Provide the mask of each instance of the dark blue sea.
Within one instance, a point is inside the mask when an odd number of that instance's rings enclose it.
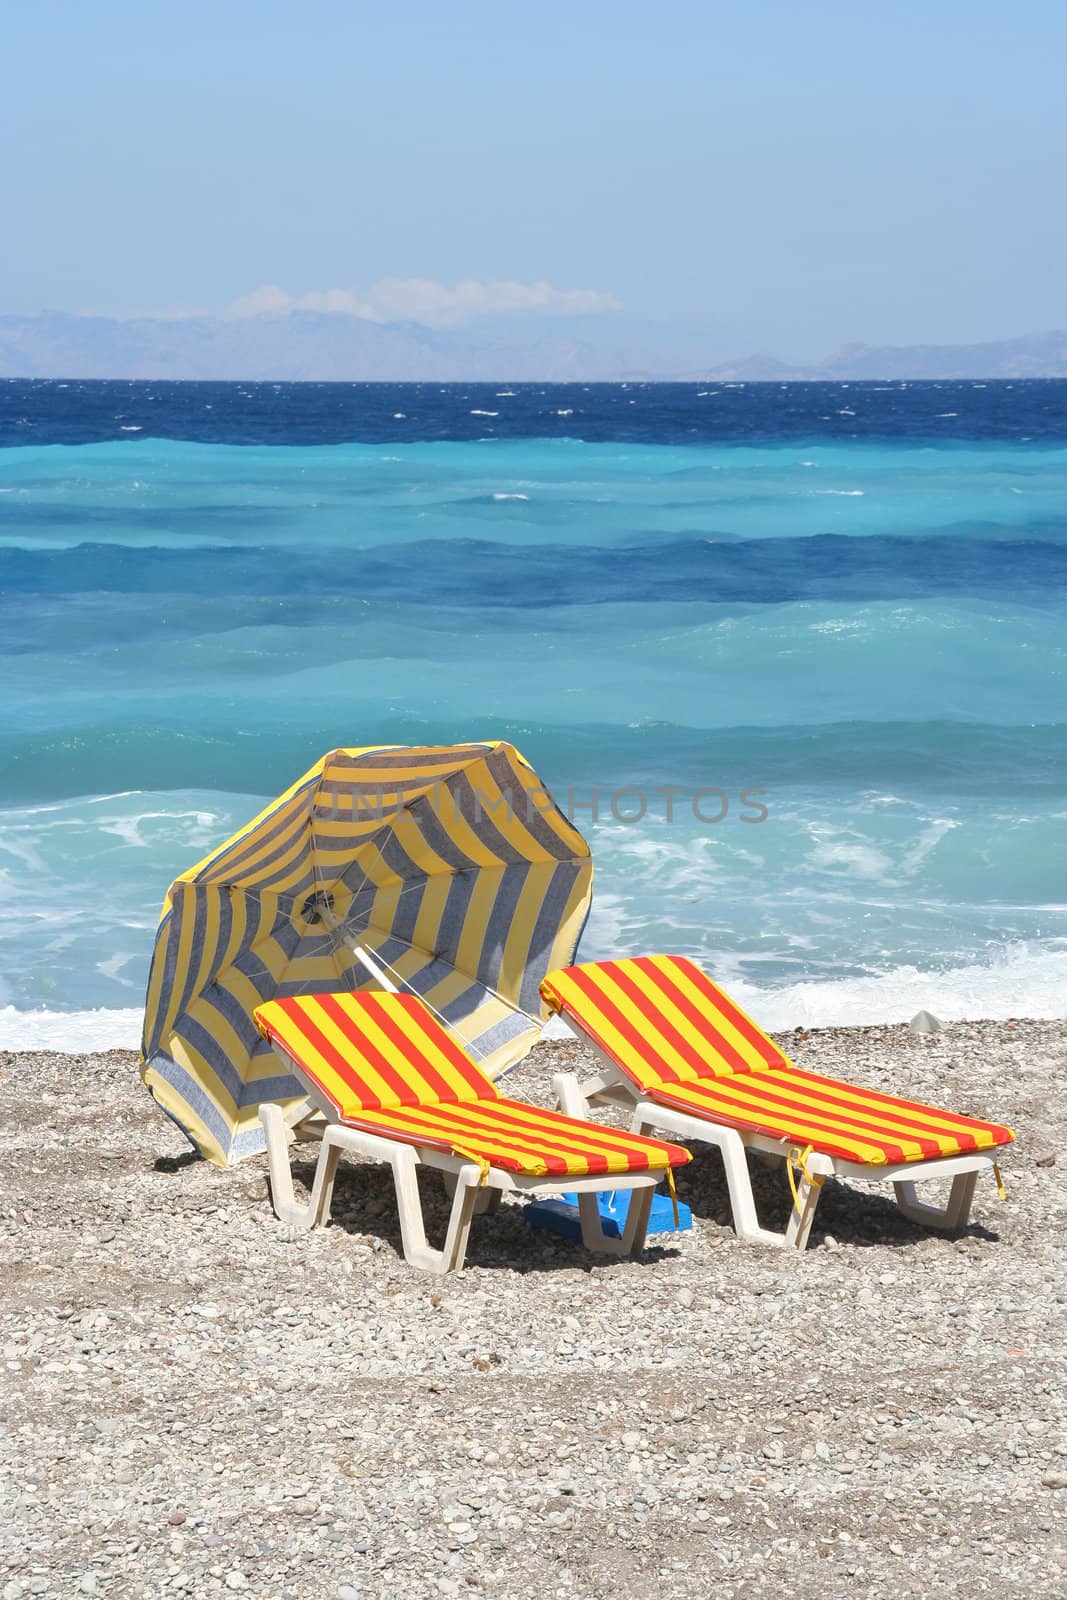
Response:
[[[209,384],[0,381],[0,577],[6,713],[0,733],[0,1043],[134,1041],[152,932],[166,885],[332,746],[506,736],[521,748],[590,837],[599,873],[583,954],[665,949],[696,955],[771,1025],[906,1017],[921,1005],[946,1016],[1061,1015],[1067,984],[1067,383],[460,385]]]

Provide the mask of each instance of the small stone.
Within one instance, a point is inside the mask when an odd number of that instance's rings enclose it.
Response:
[[[91,1595],[96,1594],[98,1588],[96,1575],[91,1572],[84,1573],[79,1582],[79,1589],[81,1593]]]
[[[186,1513],[179,1511],[175,1511],[169,1514],[167,1520],[170,1525],[176,1527],[180,1526],[186,1522]]]
[[[1049,1471],[1044,1474],[1041,1479],[1041,1484],[1045,1487],[1053,1489],[1060,1489],[1067,1488],[1067,1472],[1057,1471]]]
[[[935,1034],[941,1030],[942,1024],[933,1014],[924,1009],[916,1013],[908,1024],[910,1033],[914,1036],[926,1036]]]
[[[1042,1168],[1050,1168],[1056,1165],[1056,1153],[1053,1151],[1045,1151],[1035,1157],[1035,1166]]]
[[[690,1308],[694,1304],[695,1298],[694,1294],[689,1288],[683,1288],[677,1293],[676,1298],[677,1303],[684,1308]]]
[[[236,1568],[228,1573],[225,1580],[227,1588],[234,1590],[245,1590],[248,1586],[248,1581],[243,1572]]]
[[[294,1500],[292,1508],[296,1514],[305,1517],[315,1515],[318,1509],[316,1503],[311,1499],[304,1497]]]
[[[336,1600],[360,1600],[360,1592],[351,1585],[346,1583],[339,1586],[336,1592]]]
[[[20,1581],[16,1579],[12,1579],[5,1586],[2,1592],[3,1600],[20,1600],[24,1592],[23,1587]]]

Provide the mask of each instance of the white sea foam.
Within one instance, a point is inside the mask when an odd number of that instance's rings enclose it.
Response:
[[[491,497],[495,501],[529,501],[529,496],[523,493],[494,492]]]
[[[782,986],[763,986],[733,975],[727,979],[732,996],[762,1025],[771,1029],[883,1024],[907,1021],[920,1009],[928,1009],[945,1022],[1063,1017],[1067,1008],[1067,948],[1009,950],[995,961],[926,971],[909,965],[847,978],[801,981]],[[115,1048],[138,1049],[143,1016],[139,1008],[58,1012],[41,1009],[21,1011],[9,1006],[0,1008],[0,1048],[11,1050],[54,1050],[80,1053]],[[546,1038],[569,1037],[558,1021],[546,1027]],[[714,957],[704,962],[716,974]]]
[[[140,979],[140,963],[137,957],[127,952],[119,952],[106,959],[96,963],[96,968],[104,977],[138,993],[143,992],[143,983]],[[138,969],[138,979],[130,978],[123,975],[123,970],[132,963]]]
[[[40,1009],[21,1011],[12,1006],[0,1007],[0,1047],[9,1050],[49,1050],[85,1052],[118,1048],[139,1049],[143,1017],[142,1009],[97,1009],[81,1011],[59,1012]]]
[[[808,631],[813,633],[834,635],[863,633],[866,629],[866,623],[861,619],[828,619],[808,625]]]
[[[143,431],[143,427],[140,425],[120,425],[120,431],[129,432],[136,432]]]
[[[908,1021],[919,1009],[927,1009],[943,1021],[1063,1017],[1067,1008],[1067,950],[1022,950],[1010,952],[996,962],[925,971],[909,965],[865,976],[803,982],[772,989],[737,980],[730,986],[733,997],[767,1027],[863,1025]]]
[[[499,411],[494,411],[479,409],[472,409],[470,415],[475,416],[496,417],[499,415]]]

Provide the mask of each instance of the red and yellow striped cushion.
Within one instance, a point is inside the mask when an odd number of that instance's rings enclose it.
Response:
[[[410,1144],[430,1146],[527,1176],[572,1177],[659,1171],[685,1164],[692,1157],[682,1147],[580,1121],[504,1098],[419,998],[411,994],[361,993],[307,996],[267,1002],[253,1012],[260,1031],[297,1063],[303,1078],[338,1112],[342,1123]]]
[[[647,1090],[649,1100],[772,1137],[790,1145],[812,1146],[816,1151],[863,1165],[878,1166],[939,1158],[993,1149],[1011,1142],[1015,1136],[1009,1129],[787,1066]]]
[[[550,1008],[574,1018],[640,1088],[786,1065],[789,1060],[743,1011],[693,962],[683,957],[650,956],[574,966],[550,972],[541,984],[541,993]]]
[[[458,1155],[489,1161],[492,1166],[526,1176],[571,1177],[653,1172],[683,1165],[692,1158],[682,1147],[582,1121],[500,1096],[492,1101],[357,1113],[344,1117],[343,1122],[418,1145],[430,1145]]]
[[[1011,1129],[799,1070],[693,962],[677,957],[646,957],[617,962],[593,963],[549,973],[541,988],[548,1004],[570,1018],[609,1055],[649,1100],[791,1144],[810,1145],[819,1152],[865,1165],[882,1166],[995,1149],[1014,1140]]]
[[[496,1098],[498,1090],[418,997],[408,994],[357,992],[303,996],[269,1001],[256,1008],[253,1014],[260,1032],[298,1062],[341,1116],[363,1109],[452,1103]]]

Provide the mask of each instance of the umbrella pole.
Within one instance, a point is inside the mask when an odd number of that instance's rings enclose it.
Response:
[[[326,926],[371,974],[387,992],[395,993],[400,992],[399,986],[388,977],[386,973],[365,948],[346,939],[344,925],[329,907],[324,907],[321,914]],[[542,1019],[532,1015],[488,984],[482,983],[481,987],[490,995],[513,1012],[541,1030],[544,1025]],[[453,1027],[441,1014],[434,1011],[445,1027]],[[408,991],[418,993],[407,980],[403,980]],[[405,940],[399,940],[411,949],[417,948]],[[399,935],[390,935],[399,939]]]
[[[344,926],[330,910],[322,913],[327,926],[338,936],[359,962],[375,979],[387,993],[400,993],[400,989],[366,948],[344,938]],[[483,1055],[482,1051],[439,1011],[424,1000],[433,1014],[446,1029],[455,1034],[465,1048],[477,1055]],[[539,1020],[530,1016],[489,986],[483,985],[488,992],[519,1015],[527,1017],[529,1021],[540,1027]],[[405,979],[405,986],[413,995],[418,993]]]
[[[352,944],[349,948],[357,959],[371,974],[378,982],[386,992],[395,993],[399,992],[398,986],[391,980],[366,949],[356,944]]]

